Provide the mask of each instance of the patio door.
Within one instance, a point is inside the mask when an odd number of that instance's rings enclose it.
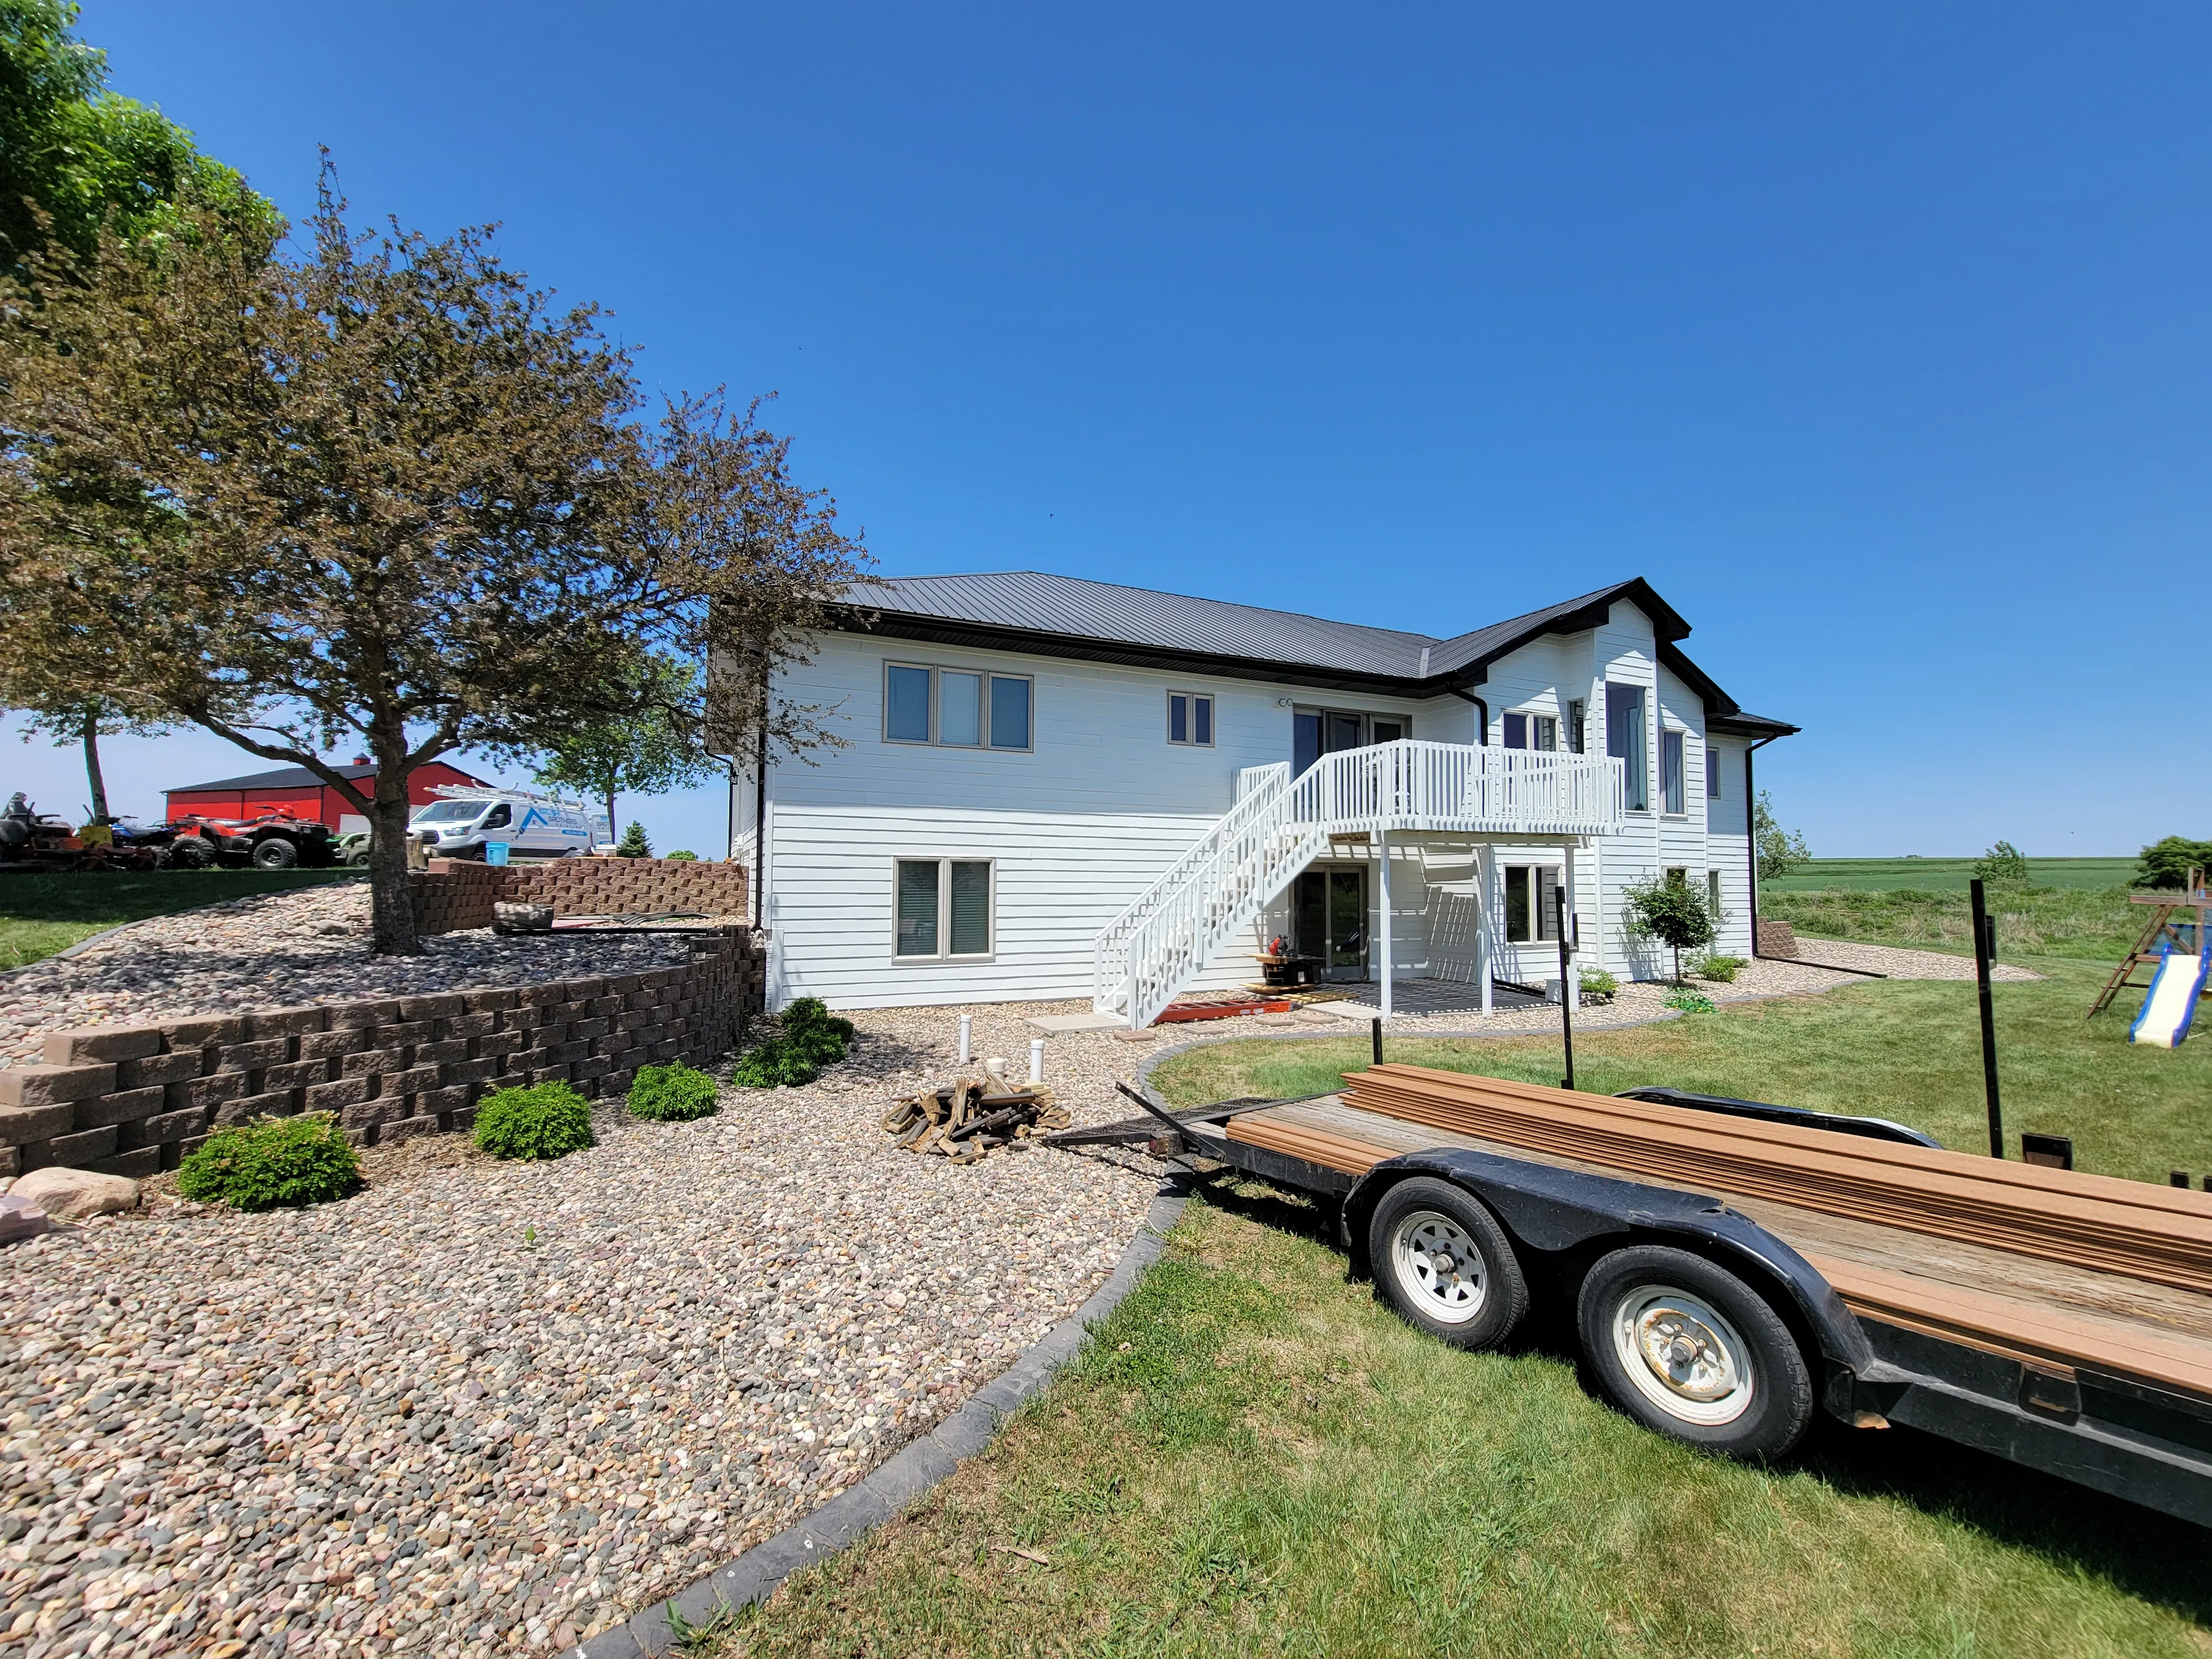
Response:
[[[1320,958],[1323,978],[1333,980],[1364,980],[1367,976],[1367,880],[1364,868],[1306,870],[1296,878],[1293,908],[1294,945],[1299,953]]]

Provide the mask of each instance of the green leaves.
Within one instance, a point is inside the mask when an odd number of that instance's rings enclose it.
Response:
[[[761,1088],[800,1086],[814,1080],[822,1067],[842,1060],[845,1057],[854,1028],[851,1021],[829,1014],[825,1005],[813,997],[795,1000],[780,1016],[778,1033],[745,1054],[732,1073],[732,1080],[741,1087]]]
[[[488,1097],[479,1104],[473,1130],[477,1146],[497,1158],[514,1159],[553,1159],[594,1144],[589,1104],[567,1084],[553,1082],[527,1087],[503,1089]]]
[[[648,1066],[638,1071],[628,1097],[629,1109],[635,1117],[659,1121],[688,1121],[714,1114],[719,1109],[718,1089],[713,1079],[706,1073],[678,1063],[666,1066]]]
[[[358,1156],[331,1115],[317,1114],[295,1117],[266,1119],[217,1131],[203,1147],[184,1159],[179,1169],[179,1189],[185,1197],[198,1201],[220,1201],[249,1212],[328,1202],[348,1196],[362,1184]]]

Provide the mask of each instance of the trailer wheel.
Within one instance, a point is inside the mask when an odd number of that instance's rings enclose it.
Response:
[[[299,850],[292,842],[279,836],[270,836],[255,843],[251,854],[251,861],[254,866],[264,869],[279,870],[293,868],[299,863]]]
[[[1509,1239],[1486,1207],[1465,1190],[1443,1180],[1422,1176],[1391,1187],[1378,1204],[1370,1225],[1369,1244],[1377,1282],[1389,1303],[1410,1322],[1455,1348],[1477,1349],[1495,1346],[1516,1325],[1528,1306],[1527,1285]]]
[[[1794,1447],[1810,1421],[1814,1401],[1812,1378],[1794,1335],[1770,1305],[1741,1279],[1698,1255],[1666,1247],[1642,1246],[1616,1251],[1601,1259],[1586,1276],[1578,1302],[1582,1350],[1601,1389],[1617,1407],[1653,1429],[1704,1449],[1748,1461],[1778,1457]]]

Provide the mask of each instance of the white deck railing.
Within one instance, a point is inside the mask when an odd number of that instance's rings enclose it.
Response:
[[[1502,837],[1521,835],[1590,836],[1613,833],[1623,822],[1625,785],[1621,762],[1600,757],[1407,740],[1329,754],[1294,781],[1285,763],[1239,773],[1237,803],[1194,846],[1099,933],[1094,945],[1094,1009],[1126,1017],[1133,1029],[1149,1024],[1251,918],[1325,848],[1331,836],[1395,831]]]

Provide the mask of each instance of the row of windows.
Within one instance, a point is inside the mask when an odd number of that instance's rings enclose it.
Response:
[[[1030,676],[889,662],[885,666],[884,738],[895,743],[1016,751],[1033,749],[1033,679]],[[1339,710],[1300,708],[1293,712],[1293,771],[1301,775],[1325,754],[1406,738],[1412,732],[1406,718]],[[1607,683],[1605,688],[1607,753],[1624,762],[1629,810],[1649,811],[1650,806],[1644,687]],[[1170,690],[1166,694],[1166,741],[1172,746],[1211,747],[1215,745],[1216,704],[1214,696]],[[1555,715],[1510,710],[1501,716],[1501,741],[1505,748],[1552,752],[1560,749],[1561,720]],[[1663,813],[1686,813],[1686,732],[1667,728],[1660,733],[1659,789]],[[1566,745],[1572,753],[1586,752],[1586,705],[1577,698],[1566,702]],[[1720,798],[1720,772],[1709,749],[1705,773],[1707,797]]]

